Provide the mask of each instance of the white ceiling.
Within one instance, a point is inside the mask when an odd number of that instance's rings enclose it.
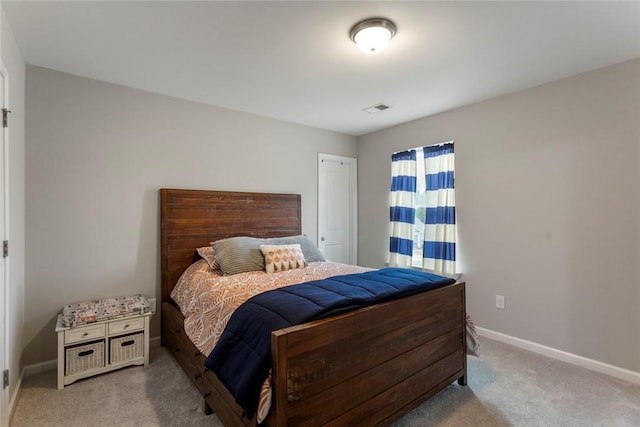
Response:
[[[153,2],[79,1],[1,1],[26,63],[38,66],[190,100],[350,134],[359,135],[432,114],[640,56],[640,2],[339,2],[333,1],[227,2],[157,1]],[[358,21],[376,15],[394,20],[399,31],[385,50],[375,55],[362,54],[348,37],[349,28]],[[393,107],[372,116],[361,109],[381,102]]]

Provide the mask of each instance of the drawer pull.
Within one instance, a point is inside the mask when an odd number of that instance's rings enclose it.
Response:
[[[89,334],[89,332],[85,332],[84,331],[83,336],[88,336]]]
[[[124,328],[128,328],[130,326],[128,323],[124,325]]]
[[[92,349],[84,351],[78,353],[78,356],[81,357],[90,355],[94,353],[94,350]]]
[[[132,345],[136,342],[134,340],[130,340],[128,341],[122,342],[121,345],[123,347]]]

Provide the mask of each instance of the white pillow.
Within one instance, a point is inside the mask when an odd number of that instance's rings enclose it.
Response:
[[[264,256],[265,262],[265,270],[267,273],[271,273],[293,269],[302,268],[306,266],[305,258],[301,249],[300,244],[282,245],[264,245],[265,244],[259,246]]]

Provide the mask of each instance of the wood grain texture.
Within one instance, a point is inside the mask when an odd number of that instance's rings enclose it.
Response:
[[[383,410],[377,407],[378,396],[393,395],[393,399],[404,405],[429,390],[406,386],[413,383],[413,377],[423,375],[425,368],[436,385],[452,373],[448,370],[440,374],[429,367],[455,354],[457,376],[462,374],[464,369],[460,346],[464,332],[459,318],[463,311],[462,300],[464,284],[455,284],[447,287],[390,302],[369,307],[329,319],[289,328],[274,332],[275,347],[280,348],[279,338],[286,340],[286,357],[278,352],[276,376],[287,388],[286,405],[286,425],[304,426],[325,425],[336,419],[345,420],[345,414],[377,414],[365,417],[362,423],[372,425],[381,422],[400,408],[386,403]],[[283,369],[285,379],[280,378]],[[348,396],[347,400],[338,396]]]
[[[465,305],[465,283],[458,283],[449,286],[325,319],[272,332],[273,405],[265,424],[270,426],[327,425],[388,425],[454,381],[466,384]],[[161,196],[162,344],[169,349],[204,398],[205,406],[212,409],[225,426],[257,426],[256,419],[244,419],[242,410],[216,376],[203,365],[205,358],[188,338],[183,330],[184,318],[168,297],[180,274],[194,259],[195,249],[217,239],[241,235],[272,237],[301,234],[300,196],[294,195],[162,189]]]
[[[301,196],[296,194],[284,194],[168,189],[160,189],[161,235],[161,291],[162,301],[169,301],[170,293],[181,274],[195,259],[195,251],[198,247],[207,246],[213,241],[234,236],[249,236],[262,238],[288,236],[301,234]]]

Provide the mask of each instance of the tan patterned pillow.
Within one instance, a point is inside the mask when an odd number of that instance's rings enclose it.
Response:
[[[197,248],[197,252],[202,259],[206,260],[211,270],[216,271],[220,270],[220,267],[216,261],[215,254],[215,250],[210,246],[204,247]]]
[[[260,248],[264,256],[265,262],[265,272],[270,273],[300,268],[304,268],[306,265],[303,253],[299,244],[293,244],[291,245],[260,245]]]

